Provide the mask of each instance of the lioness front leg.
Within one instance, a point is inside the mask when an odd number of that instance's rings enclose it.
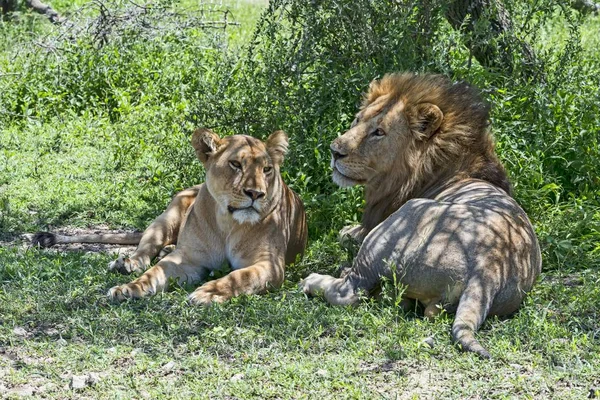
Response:
[[[258,294],[263,293],[270,288],[276,288],[280,287],[284,279],[284,261],[281,260],[275,263],[268,261],[260,262],[247,267],[236,270],[221,278],[206,283],[195,290],[189,297],[190,303],[196,305],[209,305],[213,302],[220,303],[242,294]]]
[[[187,211],[194,202],[198,192],[198,188],[189,188],[177,194],[170,203],[165,211],[155,220],[151,224],[144,232],[137,248],[132,256],[128,258],[120,257],[108,265],[108,269],[117,271],[121,273],[126,274],[145,271],[150,265],[153,259],[158,256],[163,248],[177,242],[178,233],[187,215]]]
[[[183,259],[179,252],[175,251],[164,258],[158,263],[138,278],[127,284],[116,286],[110,289],[107,295],[111,300],[118,301],[122,301],[129,298],[139,298],[151,296],[164,291],[168,289],[169,279],[175,279],[181,284],[187,283],[191,284],[205,279],[208,274],[208,270],[206,268],[199,266],[199,262]]]

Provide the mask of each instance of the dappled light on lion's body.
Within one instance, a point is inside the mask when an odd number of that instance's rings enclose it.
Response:
[[[362,245],[350,269],[339,279],[312,273],[303,282],[304,291],[311,294],[321,292],[330,303],[340,305],[357,303],[361,291],[370,291],[384,278],[396,278],[407,287],[403,297],[418,300],[425,305],[425,315],[433,318],[442,308],[456,313],[452,331],[454,339],[466,350],[489,358],[489,353],[476,340],[474,334],[488,315],[508,315],[517,310],[525,295],[532,287],[541,269],[541,255],[536,236],[526,214],[510,195],[510,187],[503,168],[493,151],[493,139],[488,130],[489,109],[472,87],[463,83],[453,84],[439,75],[387,75],[372,84],[363,107],[349,131],[331,144],[334,181],[342,186],[361,184],[366,185],[366,206],[361,225],[341,232]]]

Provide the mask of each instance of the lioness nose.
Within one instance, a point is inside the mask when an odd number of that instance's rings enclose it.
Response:
[[[265,193],[261,191],[250,189],[244,189],[243,192],[249,197],[253,200],[256,200],[260,198],[265,196]]]
[[[348,155],[341,152],[332,145],[330,148],[332,156],[335,159],[333,160],[337,160],[346,156]]]

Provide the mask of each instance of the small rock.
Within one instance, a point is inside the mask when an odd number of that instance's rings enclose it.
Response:
[[[234,375],[230,378],[231,383],[232,382],[236,382],[241,380],[244,379],[245,375],[243,373],[239,373]]]
[[[316,371],[317,375],[324,377],[327,377],[328,375],[328,371],[323,369],[320,369]]]
[[[162,366],[161,370],[164,372],[169,372],[174,368],[176,363],[173,361],[171,361],[169,362],[163,366]]]
[[[133,357],[137,355],[138,354],[143,353],[143,350],[140,348],[135,348],[131,351],[130,355]]]
[[[76,390],[85,388],[87,385],[87,378],[89,378],[85,375],[77,376],[79,375],[73,375],[71,379],[70,388]]]
[[[41,394],[47,392],[51,390],[56,386],[54,383],[50,382],[48,382],[37,389],[37,393]]]
[[[523,367],[519,364],[514,363],[510,363],[509,366],[516,370],[520,371],[522,368]]]
[[[13,334],[15,334],[17,336],[25,337],[29,334],[28,333],[23,327],[15,327],[13,330]]]
[[[14,395],[18,397],[31,397],[35,393],[35,389],[31,386],[25,385],[26,386],[21,386],[14,388],[7,393],[13,395]]]
[[[434,348],[435,343],[433,337],[426,337],[422,342],[430,348]]]
[[[61,338],[56,341],[57,345],[61,346],[62,347],[67,345],[67,341],[65,339]]]
[[[48,328],[44,330],[44,334],[48,336],[57,336],[59,335],[59,331],[57,329],[53,328]]]
[[[90,372],[87,377],[87,381],[88,385],[92,386],[97,384],[100,380],[100,375],[94,372]]]

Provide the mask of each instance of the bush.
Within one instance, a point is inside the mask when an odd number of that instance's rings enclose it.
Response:
[[[96,148],[111,152],[102,167],[103,175],[114,183],[98,189],[98,200],[85,202],[40,196],[18,196],[13,189],[0,196],[13,217],[0,219],[3,229],[17,230],[48,224],[74,223],[82,212],[81,221],[104,221],[141,227],[165,205],[167,195],[199,181],[202,173],[191,152],[187,141],[193,126],[207,125],[222,134],[243,133],[265,138],[274,129],[285,129],[291,137],[291,151],[284,168],[284,178],[303,197],[309,212],[310,239],[331,238],[345,224],[360,220],[361,189],[339,190],[330,182],[329,142],[347,129],[370,80],[392,71],[437,72],[478,85],[492,105],[493,130],[498,140],[498,151],[512,176],[517,198],[531,216],[543,246],[546,269],[596,267],[600,259],[599,141],[600,59],[594,34],[600,25],[597,17],[584,18],[558,1],[505,2],[513,20],[515,38],[529,42],[536,53],[535,75],[519,67],[519,44],[506,48],[516,67],[508,70],[489,70],[472,58],[465,35],[452,29],[445,18],[445,1],[395,2],[321,0],[317,1],[273,0],[262,14],[249,44],[240,48],[228,45],[225,37],[189,24],[163,24],[159,35],[150,35],[136,24],[128,25],[100,46],[87,31],[52,39],[56,51],[43,51],[29,44],[29,50],[0,58],[1,69],[21,74],[10,81],[0,79],[0,122],[6,125],[2,139],[12,135],[22,140],[35,124],[41,124],[56,137],[49,141],[68,145],[79,135]],[[84,120],[99,130],[56,132],[61,120]],[[2,141],[5,161],[20,145]],[[61,213],[49,206],[60,201],[73,202]],[[37,220],[27,215],[26,208],[38,211]],[[116,4],[112,14],[127,13]],[[7,55],[16,48],[10,46],[0,48]],[[92,218],[83,211],[91,207],[95,210]],[[160,3],[177,11],[178,4]],[[13,29],[0,24],[0,31]],[[50,145],[47,152],[59,152]]]

